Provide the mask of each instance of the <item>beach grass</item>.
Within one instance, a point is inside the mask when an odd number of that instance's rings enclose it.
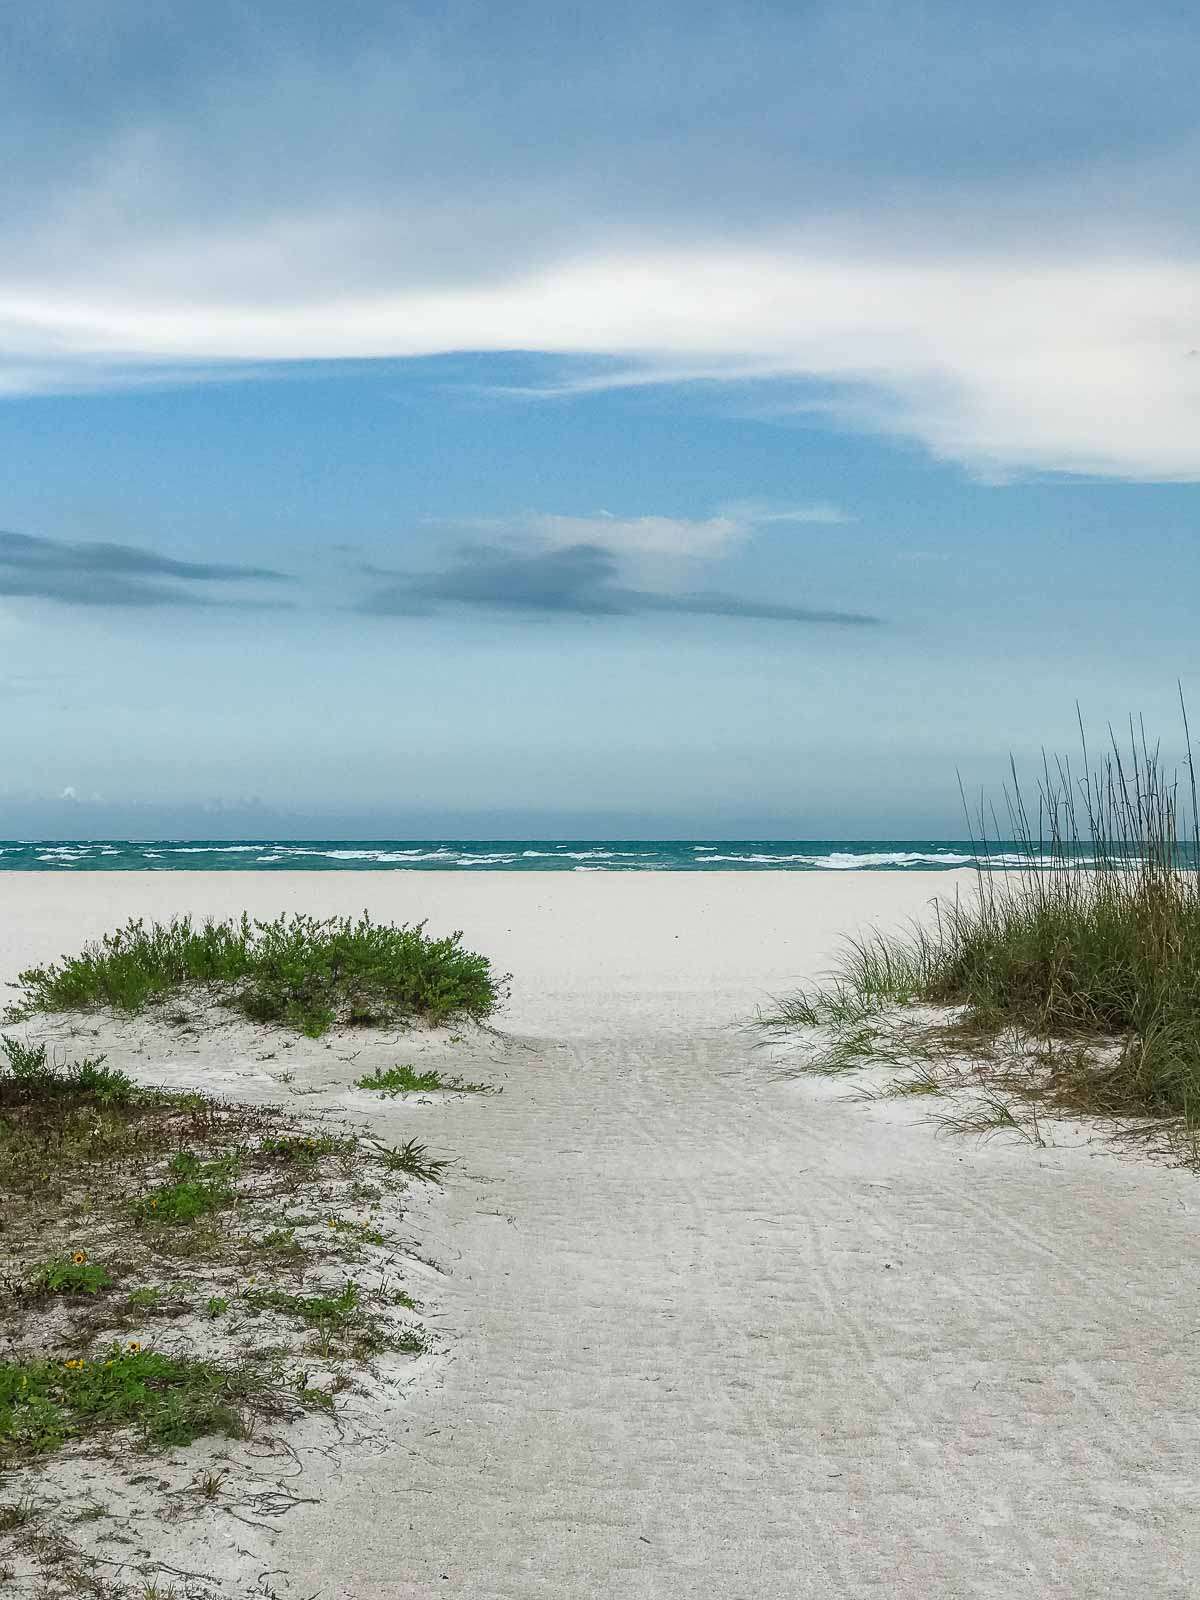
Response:
[[[820,1071],[882,1061],[926,1064],[919,1092],[929,1092],[929,1061],[949,1063],[972,1055],[990,1081],[1027,1100],[1050,1102],[1060,1110],[1125,1119],[1167,1119],[1190,1131],[1200,1127],[1200,838],[1197,833],[1196,774],[1184,710],[1185,757],[1178,768],[1169,767],[1139,724],[1120,743],[1111,733],[1103,758],[1092,764],[1082,726],[1080,760],[1045,758],[1035,794],[1027,798],[1015,773],[1003,799],[1009,829],[980,827],[973,842],[979,864],[975,894],[937,905],[935,919],[898,937],[877,932],[849,941],[840,964],[824,987],[794,995],[765,1020],[773,1029],[822,1028],[827,1041],[813,1059]],[[916,1006],[955,1008],[952,1020],[915,1027],[903,1023],[903,1010]],[[1011,1102],[991,1101],[987,1127],[1005,1128]],[[1018,864],[1001,869],[993,859],[1015,851]]]
[[[90,1357],[0,1359],[0,1461],[6,1452],[37,1455],[50,1453],[73,1441],[119,1429],[130,1429],[150,1448],[185,1445],[204,1435],[247,1436],[250,1415],[295,1413],[297,1386],[285,1387],[281,1373],[249,1360],[236,1365],[160,1352],[131,1341],[126,1345],[114,1344]]]
[[[444,1171],[452,1164],[446,1158],[435,1158],[430,1155],[427,1146],[413,1137],[396,1147],[377,1147],[377,1155],[385,1170],[404,1174],[436,1186],[442,1184]]]
[[[61,961],[23,971],[18,978],[19,999],[11,1014],[19,1018],[35,1012],[90,1011],[101,1007],[132,1014],[202,990],[256,1021],[282,1024],[316,1038],[334,1025],[377,1026],[416,1016],[436,1024],[455,1017],[485,1018],[499,1002],[504,980],[495,978],[488,958],[463,949],[459,932],[437,939],[425,935],[424,926],[375,923],[370,917],[321,919],[299,914],[270,921],[253,921],[245,914],[239,919],[196,923],[188,916],[150,925],[138,918]]]

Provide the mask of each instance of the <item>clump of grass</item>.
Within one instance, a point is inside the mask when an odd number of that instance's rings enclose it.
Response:
[[[388,1242],[381,1230],[370,1223],[341,1218],[330,1218],[327,1227],[336,1234],[346,1236],[352,1243],[352,1247],[362,1245],[383,1246]]]
[[[423,925],[375,924],[366,914],[358,920],[295,915],[270,921],[233,920],[195,925],[189,916],[151,925],[138,918],[75,955],[19,974],[20,1000],[14,1014],[87,1010],[102,1006],[133,1014],[196,986],[212,990],[225,1002],[258,1022],[279,1022],[315,1038],[337,1022],[368,1027],[415,1015],[437,1023],[453,1016],[486,1017],[499,1002],[504,980],[496,980],[486,957],[462,949],[460,932],[438,940],[425,935]]]
[[[244,1297],[245,1306],[254,1310],[273,1310],[293,1318],[312,1328],[327,1327],[340,1329],[362,1322],[362,1296],[358,1283],[348,1279],[336,1295],[298,1296],[274,1289],[248,1291]]]
[[[1180,769],[1171,769],[1140,726],[1131,725],[1127,747],[1110,734],[1106,754],[1093,765],[1081,724],[1081,762],[1044,758],[1035,800],[1026,800],[1014,767],[1005,795],[1010,837],[1003,837],[994,816],[972,841],[979,867],[975,895],[937,908],[936,921],[897,938],[876,933],[851,943],[830,987],[786,1001],[767,1022],[775,1027],[824,1026],[851,1052],[846,1035],[893,1007],[919,1002],[962,1008],[955,1027],[963,1040],[993,1041],[1007,1031],[1040,1043],[1024,1055],[1041,1069],[1020,1082],[1020,1093],[1065,1109],[1120,1118],[1173,1118],[1189,1131],[1200,1127],[1200,826],[1196,774],[1184,709],[1185,758]],[[992,1132],[1015,1124],[1008,1101],[992,1098],[981,1115]]]
[[[1043,1141],[1035,1107],[1005,1097],[993,1089],[985,1088],[979,1096],[973,1096],[968,1106],[939,1114],[932,1119],[939,1132],[974,1136],[985,1142],[1000,1134],[1014,1134],[1031,1144],[1042,1146]]]
[[[0,1504],[0,1533],[6,1533],[32,1524],[36,1521],[40,1508],[37,1501],[31,1496],[26,1496],[18,1501]]]
[[[425,1354],[433,1348],[427,1336],[419,1329],[412,1327],[400,1329],[391,1341],[391,1348],[404,1354]]]
[[[260,1141],[254,1153],[257,1158],[265,1162],[304,1169],[314,1168],[326,1157],[350,1157],[356,1152],[358,1141],[353,1135],[326,1134],[291,1134],[265,1138]]]
[[[168,1225],[193,1223],[199,1218],[224,1209],[235,1202],[236,1194],[231,1181],[239,1168],[237,1155],[228,1153],[206,1160],[191,1151],[181,1150],[167,1164],[174,1181],[159,1184],[135,1198],[132,1204],[133,1215],[141,1222]]]
[[[336,1294],[293,1295],[277,1289],[250,1291],[244,1297],[244,1303],[250,1311],[272,1311],[285,1316],[311,1330],[315,1337],[309,1348],[326,1359],[337,1358],[347,1351],[360,1359],[366,1359],[388,1348],[408,1353],[425,1348],[425,1340],[416,1329],[401,1327],[387,1331],[365,1306],[360,1285],[348,1278]]]
[[[273,1227],[255,1241],[257,1250],[271,1253],[275,1257],[295,1262],[301,1260],[307,1253],[302,1242],[296,1238],[295,1227]]]
[[[488,1093],[491,1086],[481,1083],[467,1082],[459,1077],[444,1077],[433,1068],[422,1072],[409,1065],[399,1065],[364,1075],[355,1081],[357,1087],[374,1090],[389,1096],[410,1092],[450,1091],[459,1092]]]
[[[280,1402],[272,1377],[247,1366],[226,1366],[215,1362],[165,1354],[132,1344],[124,1348],[116,1344],[98,1358],[0,1360],[0,1458],[49,1453],[71,1441],[114,1428],[133,1428],[148,1447],[182,1446],[205,1434],[244,1435],[250,1411],[279,1412]]]
[[[216,1499],[219,1495],[227,1475],[227,1469],[216,1470],[212,1469],[200,1470],[193,1478],[193,1483],[197,1493],[207,1500]]]
[[[386,1171],[403,1174],[434,1184],[441,1184],[443,1172],[452,1164],[447,1160],[429,1157],[427,1146],[412,1138],[401,1145],[389,1148],[378,1146],[378,1158]]]

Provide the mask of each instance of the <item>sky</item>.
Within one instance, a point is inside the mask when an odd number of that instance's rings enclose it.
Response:
[[[1140,713],[1170,753],[1179,747],[1178,686],[1200,708],[1195,615],[1200,582],[1200,23],[1188,5],[786,3],[420,4],[46,0],[36,8],[0,5],[0,832],[12,836],[574,837],[961,838],[960,790],[998,792],[1010,753],[1024,770],[1073,741],[1077,702],[1093,733]]]

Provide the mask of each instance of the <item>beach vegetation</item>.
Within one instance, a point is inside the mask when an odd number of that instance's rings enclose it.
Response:
[[[427,1342],[417,1329],[407,1324],[388,1327],[370,1308],[367,1296],[355,1280],[347,1279],[337,1291],[302,1295],[276,1289],[250,1290],[243,1296],[243,1303],[250,1312],[272,1311],[310,1330],[315,1337],[309,1348],[326,1360],[347,1355],[367,1360],[386,1349],[397,1349],[410,1354],[427,1348]],[[399,1303],[381,1293],[373,1297],[380,1306]]]
[[[190,1224],[201,1217],[231,1205],[235,1197],[233,1189],[223,1176],[214,1177],[198,1174],[159,1185],[134,1199],[132,1207],[135,1216],[143,1223],[158,1225]],[[222,1163],[212,1163],[220,1170]]]
[[[305,1133],[263,1138],[256,1147],[255,1154],[257,1160],[304,1171],[315,1167],[328,1157],[351,1158],[357,1150],[359,1142],[355,1136],[325,1133]]]
[[[445,1159],[434,1158],[429,1155],[427,1146],[413,1138],[395,1147],[377,1147],[378,1158],[386,1171],[403,1174],[436,1185],[442,1183],[442,1175],[451,1163]]]
[[[78,1251],[69,1256],[63,1256],[37,1266],[32,1270],[29,1280],[30,1291],[35,1294],[56,1295],[94,1295],[107,1288],[112,1287],[113,1281],[106,1266],[88,1260],[85,1252]]]
[[[196,924],[187,915],[162,924],[135,919],[74,955],[18,974],[19,1001],[9,1014],[18,1018],[37,1012],[90,1011],[101,1007],[132,1014],[179,998],[188,991],[203,991],[258,1023],[278,1023],[314,1038],[335,1025],[376,1026],[416,1017],[438,1024],[458,1015],[482,1020],[498,1005],[505,980],[496,978],[487,958],[462,948],[460,932],[438,939],[427,936],[423,925],[378,924],[369,917],[320,919],[298,914],[265,922],[242,918]],[[170,1017],[182,1014],[174,1003]]]
[[[367,1362],[425,1352],[431,1343],[412,1315],[414,1303],[394,1282],[402,1248],[385,1231],[407,1179],[443,1167],[413,1140],[395,1155],[349,1132],[314,1125],[274,1106],[242,1104],[139,1085],[96,1061],[51,1062],[45,1048],[12,1036],[2,1042],[0,1061],[0,1215],[4,1222],[0,1269],[0,1469],[22,1468],[60,1447],[108,1449],[114,1429],[150,1450],[215,1433],[241,1437],[261,1420],[329,1410]],[[170,1354],[147,1342],[146,1324],[173,1318]],[[314,1350],[325,1368],[315,1385],[307,1373]],[[364,1221],[359,1205],[369,1192],[372,1214]]]
[[[1118,1120],[1129,1134],[1174,1126],[1194,1145],[1200,1125],[1200,839],[1196,772],[1184,709],[1184,759],[1170,767],[1138,724],[1120,741],[1111,733],[1101,759],[1091,761],[1082,726],[1079,758],[1044,759],[1035,792],[1025,793],[1014,767],[1003,797],[1008,826],[1001,830],[991,809],[972,832],[978,868],[973,894],[937,904],[935,916],[898,936],[873,932],[849,942],[828,983],[785,1000],[764,1020],[773,1031],[820,1030],[810,1064],[821,1072],[884,1063],[922,1068],[903,1093],[928,1093],[934,1077],[946,1088],[988,1088],[975,1132],[1030,1126],[1014,1108],[1025,1103]]]
[[[23,1454],[45,1454],[71,1441],[116,1428],[132,1428],[146,1445],[157,1448],[186,1444],[207,1433],[244,1437],[251,1412],[275,1414],[294,1408],[298,1390],[287,1390],[289,1405],[284,1405],[280,1374],[249,1363],[234,1365],[160,1352],[131,1341],[90,1354],[65,1359],[35,1358],[0,1359],[0,1464]]]
[[[6,1035],[0,1038],[10,1085],[21,1098],[89,1101],[101,1107],[129,1105],[138,1099],[142,1092],[131,1078],[118,1070],[105,1067],[103,1057],[87,1058],[62,1068],[48,1062],[46,1044],[35,1045]]]
[[[475,1093],[490,1093],[490,1086],[484,1083],[468,1082],[457,1076],[444,1076],[434,1069],[422,1071],[408,1065],[398,1065],[366,1074],[356,1080],[357,1087],[376,1091],[391,1098],[404,1093],[445,1091]]]

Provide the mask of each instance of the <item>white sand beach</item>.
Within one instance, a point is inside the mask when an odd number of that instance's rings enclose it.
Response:
[[[390,1140],[416,1135],[460,1163],[414,1222],[446,1351],[420,1367],[366,1444],[309,1434],[287,1481],[312,1500],[281,1518],[210,1519],[161,1534],[171,1562],[228,1584],[196,1592],[371,1600],[440,1595],[468,1600],[748,1600],[1141,1596],[1180,1600],[1200,1592],[1200,1186],[1194,1176],[1074,1135],[1047,1146],[941,1138],[912,1103],[852,1104],[838,1084],[790,1076],[748,1023],[758,1008],[829,966],[841,935],[871,922],[894,926],[972,882],[966,875],[902,873],[303,873],[0,875],[0,954],[3,973],[71,951],[130,916],[360,912],[454,930],[514,978],[496,1029],[405,1043],[406,1058],[436,1057],[503,1086],[503,1094],[430,1102],[380,1101],[351,1086],[365,1064],[398,1059],[395,1044],[355,1034],[286,1044],[287,1084],[247,1027],[180,1041],[146,1023],[101,1027],[87,1042],[137,1074],[342,1115]]]

